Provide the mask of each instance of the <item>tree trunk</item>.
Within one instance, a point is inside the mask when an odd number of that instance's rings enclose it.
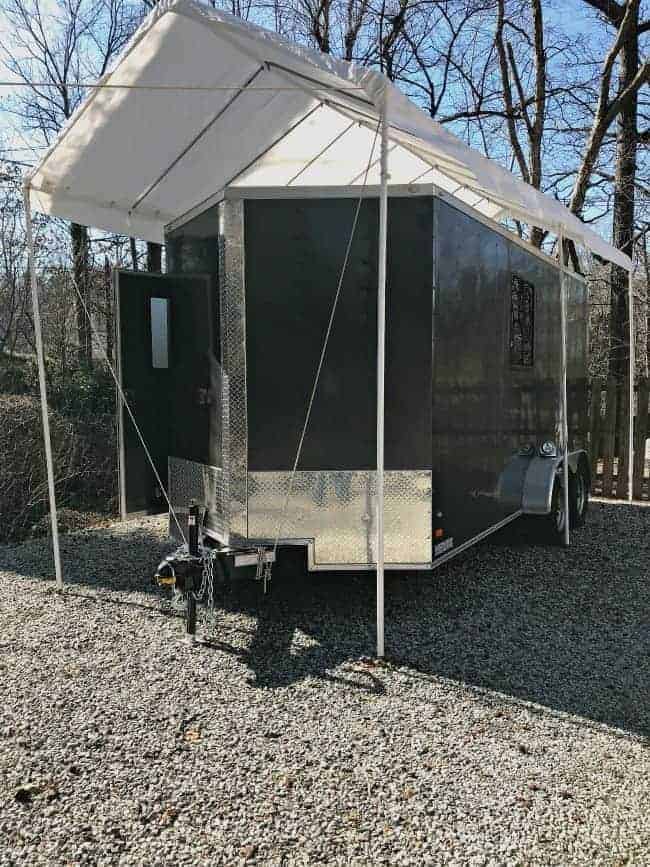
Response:
[[[613,215],[613,245],[632,258],[633,252],[635,202],[635,185],[637,161],[637,122],[638,102],[637,93],[635,92],[623,105],[617,120],[617,142]],[[628,275],[624,269],[612,266],[612,285],[610,305],[610,324],[609,371],[621,383],[626,376],[629,358],[628,295]],[[639,69],[638,12],[637,8],[635,24],[629,30],[621,51],[620,90],[625,89],[634,79]]]
[[[147,271],[156,273],[160,273],[162,270],[162,245],[151,242],[147,242]]]
[[[137,249],[136,242],[135,238],[131,237],[129,239],[129,244],[132,263],[132,268],[135,273],[139,270],[138,266]]]
[[[79,360],[89,366],[92,361],[92,347],[91,330],[84,304],[89,312],[90,308],[88,293],[88,232],[86,227],[76,223],[71,223],[70,229],[73,263],[73,279],[79,294],[75,290],[75,300],[77,331],[79,350]]]
[[[613,245],[632,258],[634,253],[634,241],[635,187],[637,158],[637,129],[638,97],[636,92],[624,103],[618,116],[613,213]],[[626,471],[627,421],[627,380],[629,373],[630,345],[629,319],[628,306],[632,300],[629,296],[629,278],[627,272],[618,266],[612,265],[610,308],[609,372],[616,382],[618,394],[618,411],[617,424],[619,464],[619,480],[617,484],[617,496],[621,498],[626,491],[627,480],[620,477]],[[624,90],[633,81],[639,70],[638,11],[637,6],[636,19],[623,44],[620,57],[620,90]]]
[[[643,272],[645,275],[645,307],[646,311],[645,330],[645,334],[646,338],[645,343],[645,376],[650,378],[650,256],[648,256],[648,242],[644,239],[643,244],[641,248],[643,257]]]

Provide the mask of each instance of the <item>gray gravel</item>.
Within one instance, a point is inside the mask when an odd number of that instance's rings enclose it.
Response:
[[[393,662],[381,668],[363,657],[373,651],[373,577],[315,575],[298,582],[296,562],[288,562],[266,602],[249,583],[227,593],[211,645],[191,649],[179,640],[183,626],[177,615],[161,612],[161,594],[147,583],[158,557],[169,550],[160,521],[140,521],[65,537],[63,548],[70,588],[61,596],[53,592],[47,545],[42,541],[0,550],[0,865],[348,864],[595,865],[650,864],[650,508],[596,505],[570,551],[524,546],[525,530],[510,530],[431,575],[387,578],[387,646]]]

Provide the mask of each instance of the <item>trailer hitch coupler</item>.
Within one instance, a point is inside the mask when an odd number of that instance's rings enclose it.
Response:
[[[160,562],[155,571],[153,581],[152,583],[157,584],[160,586],[174,586],[176,583],[176,575],[174,567],[169,558],[166,558]]]

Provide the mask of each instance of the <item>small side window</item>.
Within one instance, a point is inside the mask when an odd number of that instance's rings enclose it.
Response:
[[[511,284],[510,327],[510,367],[532,367],[534,363],[534,335],[535,293],[534,286],[516,275],[512,275]]]
[[[152,367],[156,369],[167,369],[169,366],[169,319],[168,298],[151,298],[150,302],[151,324],[151,349]]]

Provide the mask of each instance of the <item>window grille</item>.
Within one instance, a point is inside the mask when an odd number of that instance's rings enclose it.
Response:
[[[510,350],[510,363],[512,367],[532,367],[534,362],[534,328],[535,294],[534,285],[513,274],[511,282]]]

